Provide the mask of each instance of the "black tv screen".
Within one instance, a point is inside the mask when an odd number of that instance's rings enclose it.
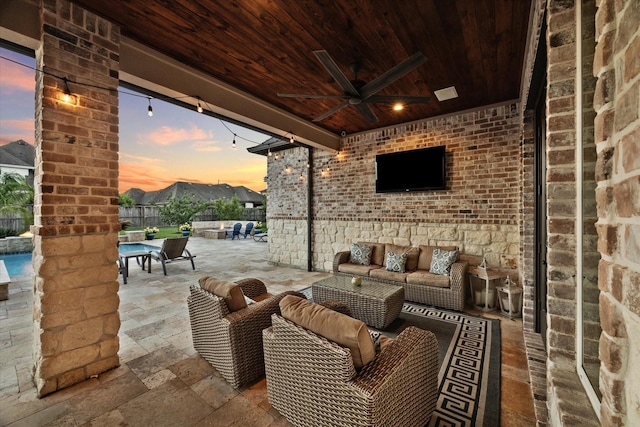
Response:
[[[441,190],[446,188],[446,157],[445,146],[437,146],[427,148],[376,155],[376,193]]]

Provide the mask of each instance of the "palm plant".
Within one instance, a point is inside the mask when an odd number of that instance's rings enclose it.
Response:
[[[30,225],[33,223],[33,214],[29,206],[33,204],[34,192],[33,187],[29,184],[24,176],[16,173],[9,172],[9,173],[0,174],[0,214],[4,215],[11,214],[19,214],[25,224]]]

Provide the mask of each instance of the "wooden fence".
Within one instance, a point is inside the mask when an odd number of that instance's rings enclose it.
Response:
[[[172,224],[163,224],[160,220],[160,216],[158,207],[152,206],[135,206],[131,207],[119,206],[119,219],[131,221],[133,227],[167,226]],[[0,215],[0,229],[12,230],[14,235],[21,233],[29,228],[29,224],[25,224],[19,215],[8,214]],[[243,208],[240,217],[233,220],[248,221],[266,221],[266,215],[265,209],[259,208]],[[193,221],[214,221],[218,220],[212,207],[193,216]]]
[[[171,224],[163,224],[160,220],[159,208],[154,206],[119,206],[119,216],[120,220],[126,220],[131,221],[133,227],[138,227],[165,226]],[[265,209],[259,208],[243,208],[240,217],[233,220],[248,221],[266,221],[266,213]],[[204,211],[197,214],[191,219],[194,221],[214,221],[219,220],[215,214],[214,210],[211,206]]]

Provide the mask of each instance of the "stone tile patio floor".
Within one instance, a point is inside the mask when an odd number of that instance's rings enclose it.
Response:
[[[240,390],[233,390],[193,348],[186,301],[189,286],[202,276],[209,275],[233,281],[253,276],[264,281],[270,293],[275,294],[288,290],[299,290],[330,274],[272,265],[267,262],[267,244],[250,239],[220,240],[191,237],[187,247],[196,257],[196,270],[187,262],[178,262],[167,265],[168,276],[163,276],[160,264],[154,262],[151,275],[131,265],[128,284],[120,286],[120,367],[38,400],[31,378],[32,361],[32,278],[22,277],[10,284],[8,300],[0,302],[0,426],[287,426],[291,425],[268,403],[265,379]],[[521,321],[501,318],[502,352],[501,426],[532,426],[536,424],[525,356]],[[495,313],[485,315],[499,318]]]

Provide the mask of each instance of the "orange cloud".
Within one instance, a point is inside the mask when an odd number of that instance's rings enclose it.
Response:
[[[34,71],[14,63],[7,61],[2,61],[2,85],[0,85],[0,91],[3,95],[12,94],[19,91],[28,91],[32,93],[35,91],[35,82]]]
[[[163,126],[158,129],[145,135],[139,136],[139,143],[143,144],[150,143],[163,146],[167,146],[183,142],[199,140],[205,139],[210,137],[205,131],[193,125],[191,129],[178,129],[167,126]]]
[[[219,152],[223,150],[222,147],[219,146],[217,142],[208,140],[206,141],[197,141],[192,144],[192,148],[196,151],[201,152]]]

